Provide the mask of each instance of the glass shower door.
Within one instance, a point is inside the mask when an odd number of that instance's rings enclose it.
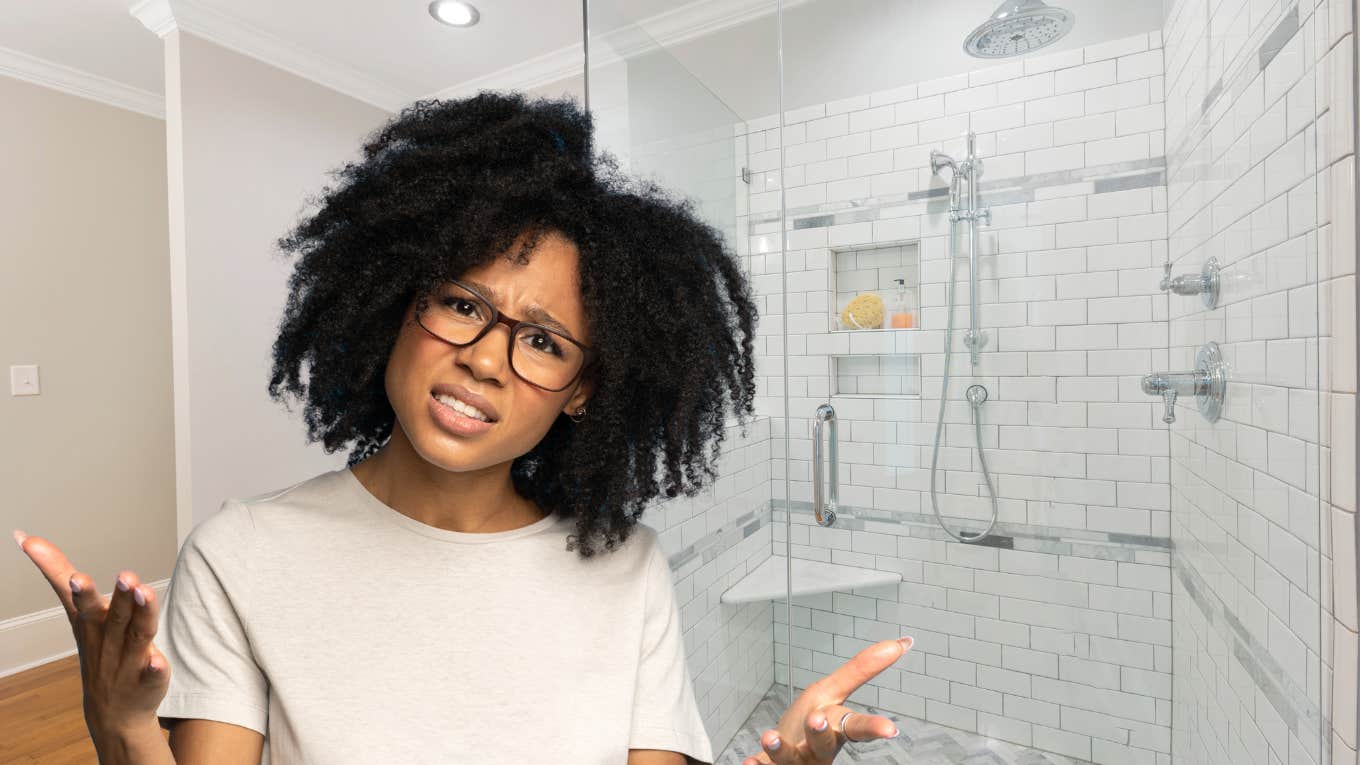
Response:
[[[743,5],[741,13],[713,18],[666,12],[670,6],[643,4],[610,0],[589,0],[584,5],[587,16],[587,91],[601,149],[611,152],[629,174],[653,179],[669,192],[689,200],[701,217],[721,233],[750,276],[758,308],[756,417],[746,434],[729,419],[716,486],[700,495],[659,500],[641,520],[656,529],[670,563],[682,619],[687,661],[699,707],[716,753],[727,749],[749,755],[760,750],[752,710],[773,721],[785,703],[773,693],[776,645],[772,639],[772,604],[786,598],[786,585],[773,561],[770,504],[774,453],[781,445],[771,414],[783,411],[782,369],[776,356],[782,347],[782,301],[777,142],[767,138],[777,127],[747,124],[752,93],[775,93],[774,2]],[[712,71],[713,51],[749,50],[751,57],[743,66]]]

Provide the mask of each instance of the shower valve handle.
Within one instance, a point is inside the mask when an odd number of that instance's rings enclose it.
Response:
[[[1162,417],[1162,423],[1170,424],[1175,422],[1175,415],[1174,408],[1177,397],[1177,391],[1173,388],[1168,388],[1162,392],[1162,396],[1164,403],[1164,414]]]
[[[1165,407],[1162,422],[1169,424],[1175,422],[1175,406],[1178,396],[1195,396],[1200,413],[1211,423],[1216,421],[1221,414],[1226,390],[1227,369],[1217,344],[1211,341],[1200,348],[1196,355],[1196,367],[1193,371],[1173,372],[1155,372],[1144,376],[1140,382],[1141,390],[1147,394],[1161,397]]]
[[[1171,278],[1171,262],[1164,263],[1164,274],[1159,286],[1161,290],[1180,295],[1201,295],[1203,304],[1208,308],[1215,308],[1220,290],[1220,268],[1216,258],[1210,257],[1206,261],[1200,274],[1188,274]]]

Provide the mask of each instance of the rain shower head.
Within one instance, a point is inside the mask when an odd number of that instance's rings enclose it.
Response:
[[[1074,14],[1066,10],[1049,6],[1042,0],[1005,0],[990,18],[969,34],[963,46],[969,55],[981,58],[1002,58],[1023,55],[1051,44],[1071,30],[1075,20]]]

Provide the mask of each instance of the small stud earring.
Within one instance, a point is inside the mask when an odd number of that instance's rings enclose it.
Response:
[[[583,421],[586,410],[583,406],[576,411],[576,416],[571,416],[572,421],[578,423]]]

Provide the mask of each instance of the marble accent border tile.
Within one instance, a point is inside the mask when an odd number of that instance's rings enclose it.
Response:
[[[1204,615],[1207,623],[1218,632],[1220,637],[1231,643],[1233,655],[1291,731],[1301,738],[1321,731],[1321,711],[1304,688],[1288,676],[1279,664],[1218,597],[1184,555],[1174,555],[1172,569],[1191,599]],[[1307,722],[1310,727],[1300,731],[1300,720]]]
[[[1183,131],[1174,147],[1168,147],[1167,156],[1171,158],[1184,157],[1187,147],[1194,146],[1210,132],[1212,126],[1207,124],[1205,118],[1214,106],[1226,93],[1230,104],[1247,88],[1255,77],[1261,74],[1265,67],[1299,30],[1298,15],[1298,5],[1294,2],[1289,10],[1282,13],[1280,19],[1263,38],[1261,43],[1255,47],[1255,55],[1247,54],[1234,64],[1210,87],[1200,105],[1199,117]],[[1170,169],[1174,175],[1176,168],[1172,162]],[[1275,48],[1268,55],[1267,48]]]
[[[979,182],[979,203],[992,206],[1036,201],[1036,189],[1086,182],[1095,184],[1094,194],[1105,193],[1136,188],[1164,185],[1166,177],[1166,156],[1074,169]],[[948,194],[948,187],[933,187],[928,189],[842,203],[842,209],[828,210],[829,205],[821,204],[788,208],[787,213],[793,230],[816,228],[878,220],[885,217],[884,212],[892,212],[890,217],[944,212]],[[757,233],[757,227],[779,219],[777,212],[749,216],[748,228],[752,234]]]
[[[1001,522],[996,525],[990,539],[978,544],[991,547],[1128,562],[1146,563],[1148,554],[1169,554],[1171,544],[1169,538]],[[690,545],[669,555],[670,568],[680,577],[689,572],[680,570],[692,562],[708,563],[728,549],[766,525],[783,521],[783,510],[791,505],[793,513],[814,523],[811,502],[772,500],[745,513]],[[935,522],[933,515],[882,510],[842,504],[837,509],[837,528],[848,530],[906,532],[904,536],[947,541],[951,539]]]
[[[1115,177],[1095,179],[1093,183],[1093,193],[1098,194],[1122,191],[1148,187],[1163,186],[1167,182],[1164,168],[1153,172],[1135,175],[1124,175]]]
[[[1136,552],[1170,553],[1170,538],[1013,523],[998,522],[992,531],[999,541],[988,546],[1019,550],[1133,562]],[[836,508],[837,516],[835,527],[840,529],[899,533],[904,529],[908,532],[905,536],[943,540],[953,539],[936,523],[933,514],[891,511],[841,504]],[[811,502],[798,500],[790,501],[772,499],[773,522],[783,522],[783,511],[788,508],[797,516],[805,516],[810,524],[814,524]],[[964,521],[964,531],[980,531],[978,524]]]
[[[770,523],[770,505],[765,502],[725,524],[720,528],[708,533],[692,544],[667,556],[671,569],[679,577],[689,572],[680,570],[692,562],[708,563],[745,538],[758,531],[760,527]]]
[[[1281,19],[1268,35],[1259,50],[1259,71],[1264,71],[1270,63],[1283,49],[1287,43],[1299,29],[1299,19],[1298,8],[1295,4]]]

